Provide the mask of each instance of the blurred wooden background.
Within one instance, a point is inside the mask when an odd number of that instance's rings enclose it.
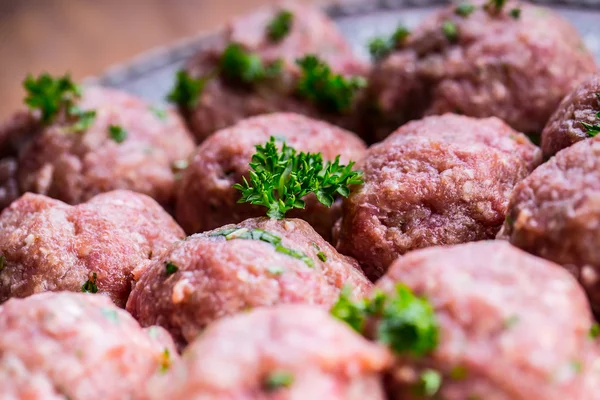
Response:
[[[0,0],[0,91],[2,98],[0,109],[0,122],[21,105],[23,94],[21,83],[27,72],[37,74],[44,71],[59,74],[69,71],[77,79],[100,73],[109,66],[156,46],[163,45],[179,38],[192,35],[218,27],[231,16],[246,12],[259,5],[276,2],[274,0]],[[307,2],[318,2],[315,0],[299,0]]]

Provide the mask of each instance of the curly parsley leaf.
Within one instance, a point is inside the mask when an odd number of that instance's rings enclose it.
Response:
[[[472,13],[474,12],[476,7],[472,4],[467,2],[462,2],[464,3],[460,3],[455,9],[456,14],[466,18],[467,17]]]
[[[291,30],[293,24],[294,16],[290,11],[286,10],[281,10],[272,20],[267,27],[267,36],[271,41],[275,42],[279,42],[287,36]]]
[[[179,70],[176,75],[176,81],[172,90],[167,96],[168,101],[178,105],[179,107],[188,109],[195,107],[202,92],[206,84],[212,77],[212,75],[208,76],[204,76],[197,78],[192,77],[186,70]]]
[[[400,25],[396,29],[394,33],[388,38],[381,37],[377,37],[373,39],[369,42],[369,51],[372,58],[376,61],[380,60],[384,58],[388,55],[410,35],[410,31],[404,26]]]
[[[117,143],[122,143],[127,137],[127,132],[124,128],[119,125],[110,125],[108,128],[109,134],[111,139]]]
[[[279,60],[269,64],[265,64],[258,54],[252,53],[243,48],[240,44],[232,43],[223,52],[220,59],[220,74],[226,79],[236,82],[240,82],[244,84],[253,84],[268,79],[276,77],[281,73],[282,62]]]
[[[95,272],[92,274],[92,278],[88,279],[82,286],[82,292],[91,293],[96,293],[98,292],[97,281],[97,275]]]
[[[303,72],[298,83],[297,91],[300,96],[308,100],[320,108],[327,112],[342,113],[350,109],[358,90],[366,86],[366,80],[361,76],[347,78],[342,75],[333,73],[330,67],[324,62],[314,55],[308,55],[296,62]]]
[[[350,299],[348,291],[343,291],[331,311],[334,316],[346,322],[358,332],[362,332],[367,318],[373,318],[377,321],[376,334],[377,340],[387,345],[395,352],[399,354],[410,354],[416,356],[422,356],[434,350],[438,342],[438,326],[434,310],[429,302],[424,298],[415,296],[409,288],[402,284],[397,284],[395,293],[387,294],[380,291],[375,293],[372,298],[354,302]]]
[[[24,81],[23,85],[27,93],[24,102],[32,109],[37,109],[41,111],[41,121],[45,124],[50,123],[64,108],[68,109],[81,94],[81,88],[72,81],[69,74],[59,77],[54,78],[49,73],[44,73],[35,78],[30,73]]]
[[[250,182],[244,176],[242,184],[235,184],[234,188],[242,192],[242,196],[238,202],[264,206],[268,209],[267,214],[270,218],[282,219],[289,210],[296,208],[302,209],[306,206],[303,197],[311,193],[315,194],[319,202],[329,207],[333,204],[336,195],[347,197],[350,191],[349,186],[363,183],[362,172],[352,170],[354,162],[341,166],[338,156],[334,162],[324,162],[321,153],[299,153],[284,142],[280,151],[277,146],[275,137],[271,137],[265,145],[258,145],[250,163]]]

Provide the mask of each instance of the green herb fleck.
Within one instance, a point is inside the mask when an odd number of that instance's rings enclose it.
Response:
[[[573,360],[570,364],[571,369],[577,374],[581,373],[583,369],[583,365],[582,365],[581,361],[577,360]]]
[[[457,26],[454,22],[450,21],[445,21],[442,25],[442,31],[446,38],[451,42],[456,42],[458,39],[458,30]]]
[[[516,20],[517,19],[519,19],[521,14],[521,9],[519,8],[514,8],[510,10],[509,15]]]
[[[399,45],[400,44],[405,40],[407,39],[411,32],[408,28],[402,25],[398,25],[396,29],[392,35],[392,40],[395,45]]]
[[[68,74],[61,77],[52,77],[49,73],[44,73],[35,78],[31,74],[27,76],[23,83],[23,85],[27,93],[24,102],[32,109],[37,109],[41,111],[41,122],[48,125],[59,113],[63,109],[68,109],[76,99],[80,97],[81,91],[80,87],[73,82]]]
[[[95,119],[96,115],[96,110],[83,110],[76,106],[71,106],[68,111],[68,115],[76,119],[76,121],[70,128],[71,131],[76,132],[82,132],[89,128],[93,123]]]
[[[208,80],[212,78],[212,76],[205,76],[198,78],[194,78],[184,70],[179,70],[176,75],[176,81],[172,91],[167,95],[167,100],[185,109],[190,109],[196,106],[199,98]]]
[[[439,390],[441,386],[442,382],[442,377],[440,373],[432,369],[426,369],[420,374],[419,381],[416,388],[416,394],[422,396],[430,397],[435,395]]]
[[[324,62],[314,55],[308,55],[303,58],[296,61],[302,72],[297,88],[298,95],[311,102],[326,112],[341,113],[348,111],[352,107],[356,95],[359,89],[363,88],[366,84],[366,80],[361,76],[347,78],[342,75],[333,73],[330,67]]]
[[[167,111],[163,108],[155,106],[150,106],[149,109],[157,118],[163,121],[166,121],[167,119]]]
[[[582,121],[581,124],[583,125],[587,132],[587,135],[590,137],[594,137],[600,133],[600,124],[597,124],[593,125]]]
[[[391,36],[387,38],[385,37],[377,37],[372,39],[369,43],[369,51],[373,59],[376,61],[380,60],[384,58],[388,55],[406,39],[410,35],[410,31],[403,25],[399,25]]]
[[[456,7],[455,12],[456,14],[466,18],[467,17],[474,11],[476,7],[472,4],[467,2],[462,2],[464,3],[461,3]]]
[[[118,323],[118,315],[116,310],[108,308],[103,308],[102,307],[101,312],[105,318],[113,322],[114,323]]]
[[[118,125],[110,125],[108,129],[110,138],[117,143],[122,143],[126,139],[128,134],[126,130],[122,127]]]
[[[496,13],[499,13],[502,9],[506,3],[507,0],[488,0],[487,4],[483,7],[490,11],[492,11]]]
[[[283,274],[285,271],[285,269],[283,267],[279,266],[269,266],[268,268],[267,266],[267,271],[273,275],[274,275],[278,276]]]
[[[276,251],[280,253],[282,253],[294,258],[298,259],[302,261],[310,267],[314,267],[314,263],[312,259],[302,252],[282,246],[283,245],[277,245],[276,247]]]
[[[257,151],[252,157],[250,176],[250,182],[243,176],[243,184],[236,184],[232,186],[243,193],[238,203],[247,203],[264,206],[268,209],[267,214],[270,218],[282,219],[289,210],[296,208],[302,209],[306,206],[302,198],[310,193],[314,193],[318,201],[330,208],[337,194],[346,197],[350,194],[350,186],[362,183],[362,172],[352,170],[354,162],[341,166],[338,156],[334,162],[324,162],[321,153],[297,153],[295,149],[283,143],[281,151],[277,147],[273,136],[268,143],[256,146]]]
[[[327,257],[325,253],[321,251],[317,253],[317,257],[323,262],[326,262],[327,261]]]
[[[591,339],[595,339],[599,337],[597,336],[600,336],[600,325],[597,323],[593,323],[591,327],[589,332],[589,336]]]
[[[290,372],[284,371],[274,371],[267,376],[264,382],[264,387],[265,391],[270,392],[276,391],[282,388],[291,386],[294,381],[294,376]]]
[[[168,371],[172,364],[172,362],[169,349],[165,348],[161,355],[160,360],[160,373],[164,373]]]
[[[4,255],[0,256],[0,271],[2,271],[4,269],[5,265],[6,259]]]
[[[378,322],[376,335],[377,340],[390,346],[396,353],[420,356],[429,353],[438,345],[438,326],[433,309],[426,299],[415,296],[410,289],[402,284],[397,284],[395,293],[387,294],[379,291],[374,294],[371,299],[366,299],[356,302],[351,301],[348,290],[342,291],[340,297],[332,309],[332,315],[346,322],[357,331],[361,332],[368,317],[375,317]]]
[[[226,48],[221,56],[220,63],[220,72],[223,77],[228,80],[245,84],[253,84],[267,79],[271,79],[280,75],[282,66],[281,60],[265,65],[259,55],[245,50],[240,44],[232,43]]]
[[[178,271],[178,267],[172,262],[171,261],[167,262],[165,266],[166,270],[166,275],[169,276],[177,272]]]
[[[468,376],[468,371],[466,367],[459,365],[454,367],[453,367],[451,371],[450,372],[450,378],[456,381],[458,381],[465,380]]]
[[[504,322],[504,326],[508,329],[512,328],[518,324],[520,319],[518,315],[511,315],[510,317],[506,318]]]
[[[293,24],[294,16],[291,12],[286,10],[282,10],[272,20],[267,27],[267,35],[270,40],[274,42],[279,42],[288,35],[291,30]]]
[[[92,278],[87,280],[82,286],[82,292],[91,293],[96,293],[98,292],[97,281],[97,275],[95,272],[92,274]]]

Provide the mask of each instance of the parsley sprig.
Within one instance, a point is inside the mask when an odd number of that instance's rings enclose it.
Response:
[[[329,65],[324,62],[314,55],[308,55],[296,61],[302,71],[302,75],[299,80],[297,88],[298,94],[302,97],[310,101],[326,112],[342,113],[349,110],[354,102],[354,98],[360,88],[363,88],[366,84],[366,80],[362,77],[353,77],[347,78],[342,75],[333,73]]]
[[[271,41],[275,42],[279,42],[288,35],[291,30],[293,23],[294,17],[293,13],[287,10],[281,10],[272,20],[267,27],[267,36]]]
[[[198,99],[210,77],[193,78],[186,70],[179,70],[176,75],[175,85],[171,91],[167,96],[167,100],[183,108],[192,108],[196,106]]]
[[[437,320],[432,306],[425,298],[417,297],[409,288],[402,284],[397,284],[395,293],[389,294],[377,290],[371,298],[358,301],[352,300],[349,288],[345,287],[336,303],[331,310],[332,315],[346,322],[358,332],[363,333],[367,319],[373,318],[377,322],[375,335],[377,340],[387,345],[395,352],[399,354],[409,354],[415,356],[423,356],[434,350],[437,345],[439,333]]]
[[[253,84],[267,79],[276,77],[281,73],[282,63],[280,60],[268,64],[264,62],[258,54],[246,50],[240,44],[232,43],[225,50],[221,56],[220,63],[220,73],[225,79],[246,84]]]
[[[256,145],[256,152],[252,157],[250,176],[250,182],[244,176],[242,184],[235,184],[234,188],[242,192],[242,196],[238,203],[249,203],[263,206],[268,208],[267,214],[270,218],[282,219],[289,210],[296,208],[302,209],[306,206],[303,197],[311,193],[315,194],[319,202],[329,207],[333,204],[335,195],[347,197],[350,191],[349,186],[362,183],[362,172],[352,170],[354,162],[341,166],[338,156],[334,162],[324,162],[321,153],[299,153],[293,148],[283,143],[281,151],[277,147],[274,136],[264,145]]]
[[[376,61],[380,60],[384,58],[388,55],[410,35],[410,31],[403,25],[399,25],[391,36],[387,38],[385,37],[377,37],[373,39],[369,42],[369,51],[372,58]]]
[[[41,121],[45,124],[51,123],[61,110],[70,108],[76,99],[80,97],[81,93],[80,87],[73,82],[68,73],[63,76],[54,78],[49,73],[43,73],[35,79],[30,73],[24,81],[23,85],[28,94],[23,101],[32,109],[39,109],[41,112]]]

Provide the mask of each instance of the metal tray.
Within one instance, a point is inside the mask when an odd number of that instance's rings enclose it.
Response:
[[[112,87],[117,87],[138,95],[152,102],[163,103],[167,92],[171,89],[175,73],[189,56],[197,51],[210,45],[216,38],[216,32],[183,39],[167,46],[149,51],[119,65],[110,68],[101,76],[89,79],[85,82]],[[450,1],[430,0],[339,0],[322,7],[332,17],[349,40],[357,53],[363,57],[367,57],[365,43],[374,36],[392,32],[399,22],[411,28],[416,25],[429,13]],[[552,7],[573,23],[580,32],[588,48],[593,52],[600,64],[600,0],[539,0],[534,2]]]

